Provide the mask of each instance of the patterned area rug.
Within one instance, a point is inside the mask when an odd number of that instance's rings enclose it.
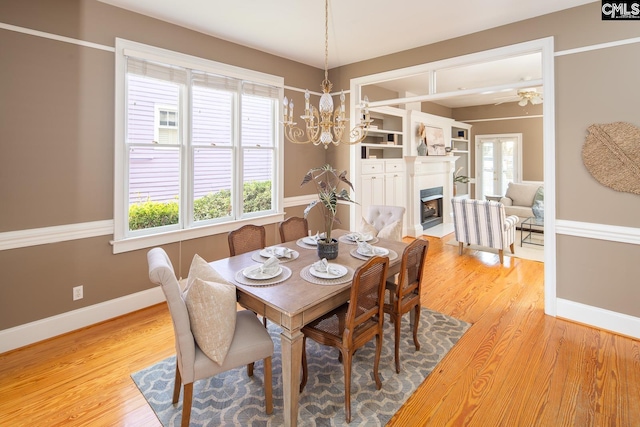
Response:
[[[382,390],[376,390],[372,372],[375,353],[374,340],[357,351],[354,357],[352,375],[352,420],[349,426],[384,426],[466,331],[471,325],[448,316],[423,308],[421,312],[419,334],[420,350],[416,352],[413,343],[408,314],[403,317],[401,336],[402,340],[400,350],[402,365],[401,373],[396,375],[393,354],[393,326],[385,317],[385,327],[379,373],[382,381]],[[273,358],[273,413],[267,416],[264,410],[263,362],[256,362],[253,378],[247,376],[245,367],[223,373],[213,378],[194,383],[194,401],[191,418],[191,426],[278,426],[283,425],[283,409],[279,327],[269,322],[269,331],[276,347]],[[300,398],[300,406],[298,422],[299,426],[345,426],[343,368],[338,359],[338,351],[307,339],[307,352],[309,367],[309,380]],[[131,376],[164,427],[180,425],[182,409],[182,396],[175,408],[171,402],[175,371],[175,355]]]

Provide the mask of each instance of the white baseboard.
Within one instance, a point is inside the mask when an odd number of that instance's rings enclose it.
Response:
[[[635,317],[592,306],[587,305],[559,298],[557,300],[557,317],[562,318],[616,333],[638,339],[640,339],[640,318]]]
[[[82,328],[144,308],[163,302],[165,298],[162,289],[158,286],[151,289],[100,303],[8,329],[0,331],[0,354],[12,350]]]

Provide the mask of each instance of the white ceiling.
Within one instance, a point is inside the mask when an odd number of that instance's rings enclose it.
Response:
[[[329,0],[329,69],[425,45],[592,2],[588,0],[405,0],[398,1],[379,0]],[[229,41],[320,68],[324,68],[324,0],[99,0],[106,3],[188,28]],[[457,84],[468,86],[476,83],[466,82]],[[479,80],[485,77],[475,74]]]

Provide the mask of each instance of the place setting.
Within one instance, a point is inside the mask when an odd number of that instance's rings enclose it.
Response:
[[[267,286],[276,284],[284,281],[291,277],[292,272],[288,267],[280,265],[279,259],[275,256],[271,256],[263,263],[256,265],[252,265],[237,272],[234,280],[241,284],[252,286]]]
[[[317,232],[315,235],[310,236],[306,236],[297,240],[296,243],[298,246],[307,249],[316,249],[318,240],[325,239],[326,234]]]
[[[359,241],[356,248],[351,249],[350,255],[356,258],[363,260],[368,260],[374,256],[388,256],[390,261],[394,260],[399,256],[395,251],[385,248],[371,245],[365,241]]]
[[[370,244],[376,244],[379,240],[378,238],[367,233],[355,232],[351,232],[339,237],[339,241],[347,244],[356,245],[360,242],[366,242]]]
[[[303,268],[300,273],[301,277],[308,282],[321,285],[336,285],[350,282],[353,278],[354,270],[349,267],[340,264],[328,262],[326,258],[323,259]]]
[[[278,259],[280,263],[284,263],[292,261],[299,257],[299,252],[295,250],[288,248],[280,246],[271,246],[257,251],[252,254],[252,260],[261,263],[272,257],[274,257]]]

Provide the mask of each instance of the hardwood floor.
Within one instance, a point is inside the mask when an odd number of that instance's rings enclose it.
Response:
[[[640,341],[545,316],[543,312],[543,263],[505,257],[505,266],[498,265],[498,255],[470,251],[459,257],[456,247],[446,245],[438,238],[429,238],[431,244],[426,268],[429,279],[424,287],[423,305],[474,324],[388,424],[392,426],[428,425],[433,426],[640,426]],[[174,354],[172,324],[166,305],[158,305],[132,314],[18,350],[0,355],[0,426],[160,426],[159,422],[131,379],[130,374]]]

